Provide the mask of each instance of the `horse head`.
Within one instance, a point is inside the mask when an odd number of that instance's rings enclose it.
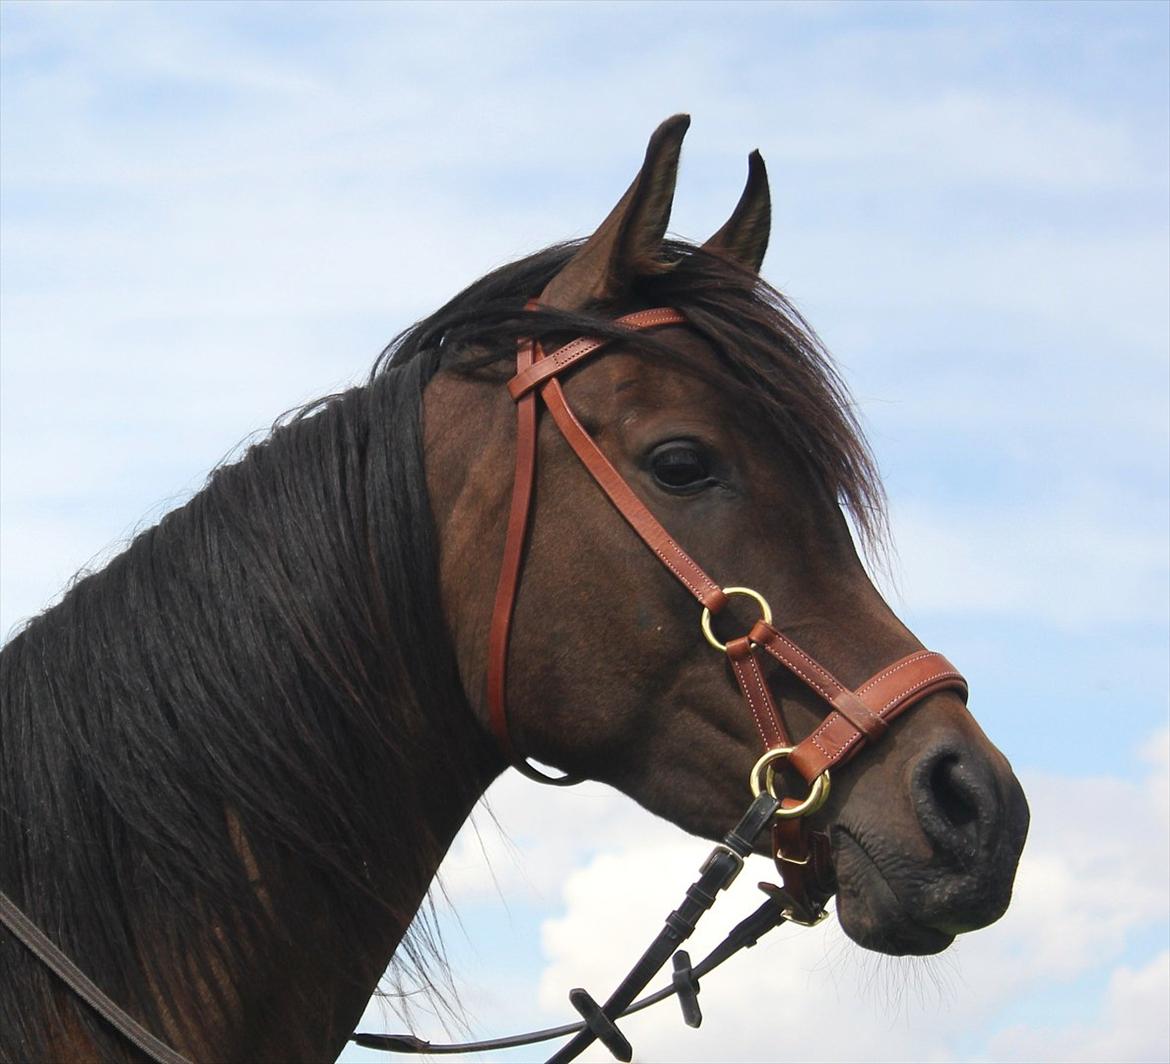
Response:
[[[686,321],[645,333],[615,337],[602,354],[558,376],[567,403],[622,479],[667,531],[720,585],[752,588],[772,607],[775,628],[852,689],[923,647],[879,595],[859,558],[842,506],[863,535],[880,536],[882,492],[841,385],[815,337],[785,299],[758,278],[771,227],[768,182],[762,158],[752,153],[746,189],[727,223],[701,248],[665,240],[686,117],[678,115],[654,132],[641,171],[611,213],[586,241],[545,257],[533,272],[528,331],[551,353],[580,332],[612,337],[616,317],[652,307],[677,307]],[[507,655],[507,743],[517,751],[580,777],[603,780],[690,832],[716,838],[734,824],[748,797],[746,781],[761,751],[761,732],[727,665],[700,634],[699,609],[685,585],[631,531],[547,415],[537,429],[534,501]],[[1005,912],[1028,823],[1027,801],[1010,768],[952,687],[931,693],[891,725],[886,739],[834,773],[831,795],[807,825],[830,839],[838,915],[847,933],[863,946],[889,953],[933,953]],[[469,703],[485,728],[490,728],[488,645],[513,480],[516,405],[500,370],[516,352],[490,344],[448,357],[424,396],[427,482],[439,529],[442,597]],[[765,682],[794,741],[813,733],[829,709],[807,677],[773,662]],[[737,596],[714,622],[715,643],[749,632],[757,606]],[[795,777],[785,784],[795,795],[804,784]]]

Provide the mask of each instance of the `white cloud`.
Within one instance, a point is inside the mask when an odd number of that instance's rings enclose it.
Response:
[[[1103,1061],[1157,1064],[1166,1060],[1170,1049],[1170,1021],[1166,1005],[1170,998],[1170,952],[1164,951],[1137,969],[1122,965],[1111,974],[1098,1021],[1061,1027],[1016,1025],[999,1032],[989,1043],[988,1060],[1033,1062],[1043,1060],[1092,1064]]]
[[[440,871],[444,886],[456,908],[500,896],[515,898],[518,893],[526,904],[551,904],[559,890],[565,867],[579,866],[605,847],[633,844],[648,820],[655,825],[663,823],[637,810],[631,816],[630,799],[611,788],[589,780],[566,791],[552,791],[534,796],[532,783],[514,772],[508,772],[491,789],[486,798],[487,810],[477,811],[455,841]],[[549,831],[549,817],[562,817],[575,825],[573,831]],[[668,832],[676,829],[663,825]]]

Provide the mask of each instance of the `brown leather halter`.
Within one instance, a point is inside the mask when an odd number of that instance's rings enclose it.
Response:
[[[919,651],[894,662],[853,690],[771,624],[771,610],[762,596],[748,588],[720,587],[674,540],[617,471],[572,412],[557,377],[608,346],[611,340],[582,336],[546,355],[537,341],[519,340],[515,374],[507,387],[517,406],[517,431],[513,493],[489,639],[487,694],[491,729],[509,760],[530,779],[560,785],[578,782],[570,776],[552,777],[538,770],[517,752],[509,734],[505,695],[509,632],[521,571],[535,477],[538,399],[544,404],[568,444],[630,527],[703,607],[702,628],[709,643],[726,654],[761,737],[765,751],[751,772],[750,785],[755,796],[765,789],[775,797],[775,773],[779,762],[786,760],[810,787],[806,798],[781,797],[773,830],[773,850],[786,887],[806,921],[817,919],[832,888],[824,889],[829,876],[827,839],[802,831],[803,817],[819,808],[828,796],[830,771],[885,735],[889,721],[930,694],[943,689],[956,689],[966,700],[967,682],[940,653]],[[757,660],[760,650],[774,658],[827,703],[831,712],[811,734],[794,744],[773,701]],[[747,635],[721,645],[712,633],[710,619],[736,593],[753,597],[764,614]],[[659,308],[627,314],[615,322],[632,331],[689,323],[678,309]]]

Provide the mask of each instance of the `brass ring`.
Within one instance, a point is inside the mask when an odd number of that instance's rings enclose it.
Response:
[[[728,597],[738,594],[752,598],[762,609],[762,618],[765,623],[770,623],[772,619],[772,611],[766,599],[759,593],[752,589],[744,587],[730,587],[722,589],[723,593]],[[712,615],[708,608],[704,606],[701,617],[701,626],[703,634],[710,645],[721,652],[726,652],[726,645],[719,642],[713,633],[712,626]]]
[[[754,798],[759,796],[765,789],[773,798],[778,798],[774,790],[775,776],[775,762],[792,754],[796,747],[776,747],[765,752],[752,768],[749,779],[751,790]],[[829,772],[826,768],[812,783],[808,795],[798,805],[788,808],[779,808],[774,815],[779,819],[795,819],[818,811],[830,795],[830,779]]]

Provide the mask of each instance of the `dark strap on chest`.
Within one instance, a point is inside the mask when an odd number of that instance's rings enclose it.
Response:
[[[18,940],[105,1020],[147,1056],[158,1064],[192,1064],[189,1060],[162,1042],[131,1017],[88,978],[4,893],[0,891],[0,920]]]

